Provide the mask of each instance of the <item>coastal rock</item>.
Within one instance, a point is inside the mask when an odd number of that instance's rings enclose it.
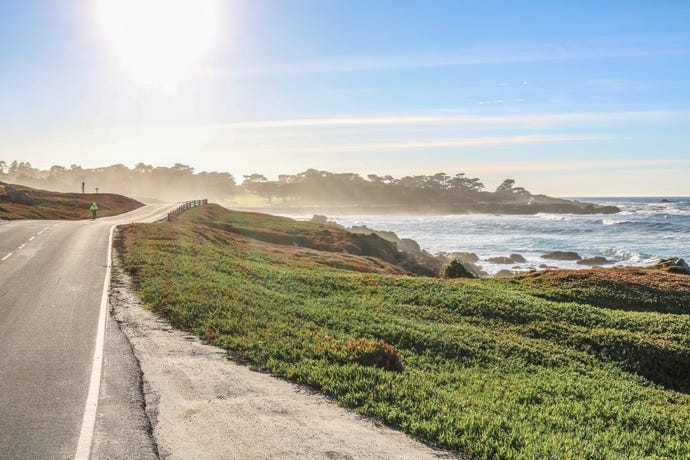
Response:
[[[541,256],[544,259],[552,260],[569,261],[575,261],[580,260],[583,258],[575,252],[567,251],[553,251],[548,253]]]
[[[498,256],[500,257],[496,257],[488,258],[487,261],[491,263],[498,264],[511,264],[515,262],[509,257]]]
[[[321,224],[326,225],[328,224],[328,220],[327,216],[314,214],[310,221],[313,223]]]
[[[690,266],[681,258],[673,257],[674,258],[663,259],[656,264],[650,268],[662,269],[672,273],[674,273],[690,275]]]
[[[20,190],[12,187],[6,186],[5,191],[11,203],[26,205],[34,205],[35,201],[32,195],[28,191],[24,190]]]
[[[539,267],[541,269],[556,269],[559,268],[555,266],[551,266],[546,264],[540,264]]]
[[[660,203],[670,203],[670,200],[666,199],[662,199],[661,198]]]
[[[404,251],[410,252],[417,253],[421,252],[422,250],[418,243],[410,238],[404,238],[397,241],[398,248]]]
[[[345,229],[345,227],[341,225],[334,221],[328,220],[328,216],[322,215],[314,214],[312,218],[311,217],[310,222],[319,224],[323,225],[327,225],[333,227],[341,229]]]
[[[397,243],[400,239],[395,233],[391,231],[387,231],[375,230],[370,228],[365,225],[358,226],[353,226],[347,229],[349,231],[352,233],[361,234],[375,234],[384,239],[388,241],[395,242]]]
[[[596,257],[587,258],[580,260],[579,259],[576,263],[580,265],[594,266],[598,266],[613,263],[606,258],[601,256],[594,256]]]
[[[454,252],[440,252],[436,255],[448,259],[458,259],[464,262],[468,262],[475,263],[479,261],[479,257],[475,253],[467,252]]]
[[[527,263],[526,259],[520,254],[512,254],[507,257],[500,256],[498,257],[494,257],[487,259],[488,262],[496,264],[502,264],[523,263]]]

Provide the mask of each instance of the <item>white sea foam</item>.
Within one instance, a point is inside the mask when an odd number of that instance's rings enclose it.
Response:
[[[536,216],[544,220],[551,221],[567,221],[572,219],[572,216],[568,215],[561,214],[539,213],[537,213]]]
[[[602,220],[602,224],[605,226],[629,224],[634,222],[628,220],[624,220],[606,219],[606,218]]]

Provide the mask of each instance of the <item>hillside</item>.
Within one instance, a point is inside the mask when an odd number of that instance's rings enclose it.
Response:
[[[690,277],[651,269],[601,269],[578,272],[554,271],[504,279],[452,280],[407,276],[405,268],[372,256],[355,237],[320,225],[256,214],[233,212],[211,205],[186,211],[173,223],[139,224],[123,227],[117,239],[123,262],[146,306],[175,325],[227,350],[235,359],[284,378],[306,384],[331,396],[340,404],[410,433],[429,444],[469,454],[475,458],[687,458],[690,454],[690,350]]]
[[[70,220],[86,219],[92,217],[89,209],[92,203],[96,202],[99,207],[98,217],[103,217],[121,214],[144,206],[140,202],[124,196],[106,193],[92,194],[64,193],[41,190],[23,186],[7,184],[0,182],[0,219],[10,220],[23,219],[47,219]],[[23,204],[12,202],[7,192],[8,187],[27,192],[32,199],[32,204]]]

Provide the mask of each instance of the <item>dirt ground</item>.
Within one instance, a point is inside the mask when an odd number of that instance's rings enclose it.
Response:
[[[167,323],[143,308],[131,290],[128,278],[115,266],[111,288],[111,314],[128,338],[141,367],[146,409],[161,458],[174,459],[410,459],[459,458],[455,455],[432,449],[395,430],[382,426],[338,406],[322,395],[300,386],[252,370],[229,359],[224,350],[203,344],[195,337],[174,329]]]

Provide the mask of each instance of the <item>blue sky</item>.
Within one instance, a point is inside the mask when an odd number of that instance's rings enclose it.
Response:
[[[259,171],[269,176],[311,168],[397,175],[465,172],[492,187],[508,176],[530,190],[560,196],[623,195],[690,195],[690,1],[527,2],[449,1],[206,0],[212,14],[198,19],[200,0],[140,0],[153,6],[125,9],[117,32],[106,12],[109,0],[0,0],[0,159],[27,161],[45,169],[54,164],[94,166],[143,162],[166,166],[179,161],[201,170],[226,170],[237,176]],[[207,44],[198,38],[212,28],[215,32]]]

